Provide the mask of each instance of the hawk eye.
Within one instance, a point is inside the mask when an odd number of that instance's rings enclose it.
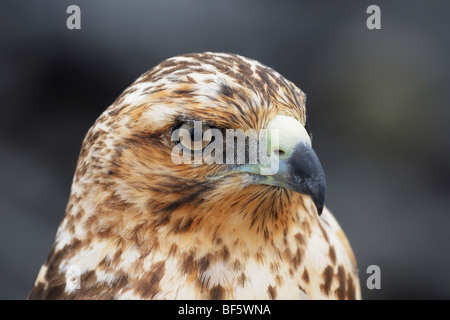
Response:
[[[211,129],[209,125],[204,124],[199,121],[195,121],[194,123],[190,122],[184,123],[178,128],[179,143],[185,148],[192,151],[196,151],[204,149],[207,145],[211,143],[212,139],[211,131],[206,130]]]

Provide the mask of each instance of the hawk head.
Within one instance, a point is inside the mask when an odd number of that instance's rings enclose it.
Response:
[[[320,162],[311,147],[311,141],[305,127],[305,94],[294,85],[275,71],[255,61],[237,55],[207,52],[200,54],[187,54],[166,60],[136,80],[97,121],[85,139],[74,180],[73,197],[91,200],[83,206],[96,207],[96,212],[92,220],[102,220],[103,229],[117,228],[117,220],[121,220],[123,229],[127,231],[133,219],[133,228],[145,224],[147,230],[163,230],[169,233],[206,228],[210,232],[217,232],[245,227],[267,235],[277,225],[285,225],[295,203],[302,203],[307,211],[322,211],[325,194],[325,178]],[[206,137],[208,131],[223,134],[224,140],[227,132],[256,132],[263,129],[277,133],[277,139],[269,139],[266,153],[271,163],[248,163],[248,146],[243,161],[208,161],[204,151],[216,140]],[[222,156],[216,148],[209,156],[237,160],[237,143],[231,147],[224,145]],[[175,137],[174,131],[185,129],[191,135],[192,141]],[[181,162],[173,159],[182,150],[184,155]],[[305,206],[311,198],[315,206]],[[200,162],[194,159],[200,154]],[[274,160],[278,167],[272,168]],[[108,222],[115,222],[108,228]]]

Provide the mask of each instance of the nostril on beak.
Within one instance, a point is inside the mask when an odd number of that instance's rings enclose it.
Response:
[[[278,158],[283,158],[285,156],[285,152],[282,150],[276,149],[278,150],[275,150],[273,151],[276,156],[278,156]]]

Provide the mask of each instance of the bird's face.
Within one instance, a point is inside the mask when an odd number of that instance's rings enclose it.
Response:
[[[136,208],[141,216],[151,216],[153,227],[171,226],[169,232],[176,232],[206,226],[217,232],[217,225],[230,226],[248,223],[262,231],[269,222],[288,218],[282,213],[294,204],[303,205],[307,210],[321,213],[325,195],[325,179],[321,165],[311,146],[311,139],[305,127],[305,95],[290,82],[274,71],[253,60],[234,55],[205,53],[177,57],[167,60],[145,74],[129,87],[105,113],[111,120],[102,122],[102,116],[95,126],[107,128],[113,140],[105,144],[112,146],[110,161],[105,167],[105,188],[113,192],[116,199]],[[306,199],[311,199],[316,206],[308,206]]]

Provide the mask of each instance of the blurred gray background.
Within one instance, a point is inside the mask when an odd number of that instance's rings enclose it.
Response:
[[[232,52],[256,59],[273,68],[295,83],[307,94],[307,105],[314,146],[326,172],[328,185],[327,202],[349,237],[359,263],[364,299],[450,299],[450,151],[449,134],[450,118],[449,71],[450,36],[450,1],[196,1],[1,1],[0,13],[0,299],[24,299],[53,243],[56,230],[63,216],[78,155],[84,135],[100,114],[138,76],[166,58],[183,53],[209,51]],[[366,8],[373,3],[381,7],[381,30],[368,30]],[[81,7],[81,30],[68,30],[66,9],[71,3]],[[368,265],[378,265],[381,269],[381,290],[369,290],[366,286]]]

